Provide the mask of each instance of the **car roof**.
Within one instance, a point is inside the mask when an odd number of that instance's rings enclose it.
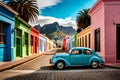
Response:
[[[87,49],[92,50],[92,49],[85,47],[72,47],[72,50],[77,49]]]

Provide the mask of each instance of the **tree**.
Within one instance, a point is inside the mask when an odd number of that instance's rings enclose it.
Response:
[[[78,27],[77,30],[78,33],[82,31],[82,29]]]
[[[88,13],[90,9],[83,9],[83,10],[78,12],[77,20],[76,21],[78,28],[77,27],[77,32],[81,31],[90,25],[91,23],[90,15]]]
[[[34,21],[36,18],[37,20],[37,18],[39,14],[38,6],[37,5],[37,1],[35,0],[12,0],[6,4],[15,10],[15,11],[19,13],[19,16],[27,22],[32,21]]]

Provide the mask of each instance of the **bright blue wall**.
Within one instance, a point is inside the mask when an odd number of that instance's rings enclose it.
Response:
[[[15,15],[11,12],[9,11],[5,8],[1,6],[0,7],[0,22],[1,20],[4,24],[3,25],[3,33],[6,34],[6,44],[0,44],[0,61],[10,61],[14,59],[14,23]]]

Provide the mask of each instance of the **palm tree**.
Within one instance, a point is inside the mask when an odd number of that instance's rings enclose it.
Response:
[[[27,22],[32,21],[34,21],[36,18],[37,20],[37,18],[39,14],[37,3],[37,1],[35,0],[12,0],[6,4],[15,10],[15,11],[19,13],[19,16]]]
[[[76,22],[78,27],[78,31],[77,29],[78,32],[89,26],[91,23],[90,15],[88,13],[90,9],[84,9],[81,11],[79,11]]]

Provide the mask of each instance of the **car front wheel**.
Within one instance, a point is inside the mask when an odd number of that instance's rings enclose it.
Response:
[[[55,67],[60,70],[64,69],[65,65],[66,64],[62,61],[60,61],[56,63]]]
[[[99,67],[99,62],[94,61],[91,63],[91,67],[95,69]]]

